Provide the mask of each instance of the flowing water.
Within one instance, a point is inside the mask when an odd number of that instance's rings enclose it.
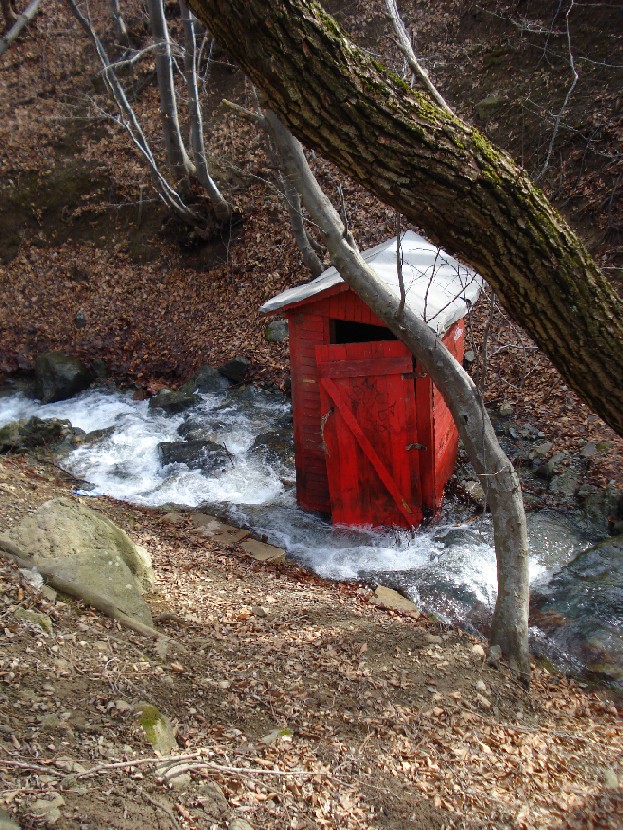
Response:
[[[284,548],[289,557],[326,578],[382,583],[399,589],[422,607],[449,622],[468,622],[476,607],[481,618],[493,609],[496,586],[496,566],[489,518],[466,522],[465,508],[448,502],[439,523],[410,532],[335,527],[319,516],[298,509],[295,499],[293,463],[288,453],[261,453],[254,444],[256,437],[280,429],[289,423],[290,405],[281,398],[250,389],[227,396],[201,395],[199,404],[184,413],[169,417],[141,402],[133,401],[130,394],[100,390],[88,391],[68,401],[43,406],[20,393],[0,396],[0,425],[22,417],[65,418],[87,433],[101,431],[62,460],[63,466],[84,484],[75,491],[87,496],[106,495],[147,506],[178,505],[210,511],[266,536],[270,542]],[[531,579],[540,584],[593,540],[564,516],[540,514],[531,521]],[[175,463],[162,466],[158,450],[159,442],[183,441],[179,428],[190,423],[211,440],[226,447],[231,460],[224,471],[212,473]]]

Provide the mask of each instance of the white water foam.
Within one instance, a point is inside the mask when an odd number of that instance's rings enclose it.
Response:
[[[111,430],[72,452],[62,463],[75,477],[89,483],[93,489],[79,491],[88,495],[105,495],[152,507],[171,503],[212,510],[254,530],[286,549],[289,556],[322,576],[330,579],[378,581],[395,586],[443,617],[454,618],[460,610],[476,602],[492,609],[496,591],[496,563],[488,517],[464,527],[452,523],[452,506],[445,508],[445,523],[411,532],[334,527],[317,515],[306,513],[296,506],[293,487],[294,470],[276,459],[272,461],[251,449],[257,435],[274,430],[287,413],[287,405],[260,395],[237,399],[203,395],[198,405],[183,415],[169,417],[124,393],[99,390],[85,392],[70,400],[44,406],[20,394],[0,397],[0,426],[9,421],[34,415],[43,418],[66,418],[84,431]],[[232,463],[225,471],[212,474],[180,464],[161,465],[158,443],[183,440],[177,430],[187,417],[211,434],[209,439],[226,446]],[[544,542],[531,559],[531,576],[538,579],[551,570],[551,552]],[[456,534],[451,544],[443,541],[448,531]]]

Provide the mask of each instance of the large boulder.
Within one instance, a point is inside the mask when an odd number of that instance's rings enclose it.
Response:
[[[50,403],[67,399],[88,388],[92,381],[91,374],[84,364],[76,358],[60,352],[49,352],[41,355],[37,358],[35,368],[35,395],[44,403]]]
[[[218,367],[218,372],[224,377],[236,384],[243,382],[250,368],[250,363],[245,357],[237,357]]]
[[[180,388],[180,391],[191,394],[197,392],[205,394],[222,394],[227,390],[229,383],[226,377],[221,374],[218,370],[208,365],[200,367]]]
[[[41,563],[58,578],[77,587],[81,586],[107,599],[127,615],[151,625],[151,613],[141,594],[153,587],[154,578],[149,555],[144,549],[134,544],[124,531],[104,516],[82,505],[79,501],[63,497],[46,502],[5,536],[35,563]]]
[[[181,389],[176,391],[164,388],[149,400],[149,409],[162,411],[166,415],[170,415],[179,414],[199,402],[200,398],[191,391],[184,391]]]
[[[269,463],[280,462],[291,467],[294,462],[294,452],[293,433],[292,428],[287,427],[259,434],[255,439],[251,448],[251,452],[261,454]]]
[[[76,444],[80,442],[83,431],[74,429],[70,421],[65,419],[41,419],[36,416],[29,418],[11,422],[0,428],[0,452],[16,451],[20,452],[40,447],[50,448],[56,447],[63,441]]]
[[[231,457],[225,446],[206,440],[192,440],[176,442],[159,442],[158,447],[158,452],[162,464],[183,463],[191,469],[200,469],[206,473],[215,474],[231,467]]]
[[[226,425],[224,421],[211,418],[207,423],[198,418],[196,419],[191,416],[184,421],[178,428],[178,433],[186,442],[199,441],[218,443],[218,435],[226,429]]]

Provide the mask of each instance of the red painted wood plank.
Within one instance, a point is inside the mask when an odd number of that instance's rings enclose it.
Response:
[[[388,491],[394,500],[399,511],[408,523],[412,523],[415,519],[414,511],[400,492],[393,477],[362,430],[340,391],[332,380],[328,377],[323,379],[322,384],[338,408],[342,417]]]
[[[377,358],[371,357],[360,360],[349,360],[345,359],[341,361],[334,360],[318,365],[318,374],[319,378],[330,377],[361,377],[370,376],[381,373],[388,374],[410,373],[412,366],[412,362],[408,356],[386,358],[385,357]]]

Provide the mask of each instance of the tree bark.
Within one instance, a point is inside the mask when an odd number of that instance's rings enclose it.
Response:
[[[297,137],[422,228],[432,240],[477,270],[493,287],[510,316],[526,330],[549,357],[568,383],[604,420],[623,436],[623,303],[597,267],[581,242],[520,167],[505,153],[495,148],[475,129],[443,110],[426,95],[413,89],[352,43],[314,0],[282,0],[268,4],[259,0],[188,0],[191,7],[238,64],[263,91],[270,106]]]
[[[195,168],[186,151],[181,134],[174,81],[172,49],[168,26],[165,15],[163,0],[148,0],[148,5],[152,34],[157,45],[155,62],[161,103],[160,107],[167,160],[173,173],[179,181],[195,174]]]
[[[0,39],[0,56],[5,52],[14,41],[18,38],[22,31],[34,18],[39,10],[41,0],[32,0],[21,14],[15,15],[11,5],[8,1],[3,0],[2,7],[7,27],[11,21],[14,21],[6,33]]]
[[[266,111],[265,120],[286,172],[301,194],[303,202],[322,232],[331,257],[341,276],[376,314],[409,348],[445,399],[475,470],[479,476],[492,511],[498,575],[498,592],[490,639],[491,645],[498,645],[513,668],[528,682],[530,675],[528,624],[529,584],[528,562],[529,554],[525,516],[518,477],[510,461],[501,448],[478,390],[472,380],[425,322],[411,311],[381,282],[356,249],[347,242],[343,223],[310,170],[301,147],[271,111]]]
[[[184,73],[188,97],[188,104],[190,127],[190,145],[195,167],[195,175],[198,181],[206,191],[211,201],[215,217],[220,223],[224,223],[231,218],[231,209],[210,174],[205,149],[203,129],[203,115],[197,87],[197,52],[194,19],[185,0],[179,0],[184,37]]]
[[[92,41],[103,69],[103,77],[119,111],[119,123],[126,129],[138,151],[147,163],[157,193],[169,210],[175,213],[192,227],[197,227],[201,219],[184,202],[176,190],[172,187],[161,173],[145,135],[128,100],[124,90],[118,79],[104,47],[89,19],[82,13],[75,0],[67,0],[69,6],[88,38]]]

